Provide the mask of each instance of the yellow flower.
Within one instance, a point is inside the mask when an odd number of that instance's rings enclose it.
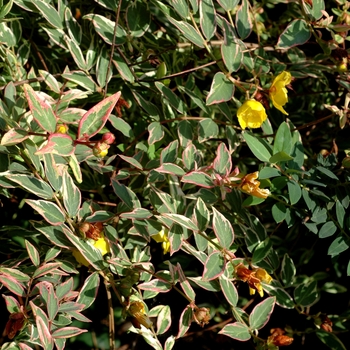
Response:
[[[158,232],[158,234],[151,236],[157,243],[162,243],[163,253],[166,254],[169,252],[170,252],[170,242],[168,238],[168,230],[163,228],[162,230]]]
[[[66,134],[68,130],[68,126],[65,124],[58,124],[56,128],[56,133],[65,134]]]
[[[255,276],[263,282],[270,284],[273,279],[272,278],[266,271],[267,270],[261,269],[263,268],[259,268],[255,270]]]
[[[101,252],[102,256],[110,252],[110,247],[106,239],[102,236],[97,240],[92,243],[94,247],[98,249]],[[88,267],[90,264],[81,253],[78,249],[74,249],[72,254],[78,263],[80,264]]]
[[[267,189],[262,189],[258,186],[260,186],[260,182],[256,180],[258,178],[259,172],[253,172],[255,173],[248,174],[243,178],[240,186],[241,190],[248,194],[261,198],[266,198],[270,195],[270,191]]]
[[[286,86],[287,85],[291,83],[292,77],[290,73],[286,71],[284,71],[277,76],[276,76],[269,90],[269,95],[275,108],[276,108],[286,115],[288,115],[288,113],[284,110],[283,106],[288,102],[288,98]]]
[[[246,127],[253,128],[257,128],[261,127],[262,123],[267,119],[267,115],[264,106],[259,102],[255,100],[246,100],[241,107],[237,110],[237,115],[239,123],[242,129],[245,129]]]

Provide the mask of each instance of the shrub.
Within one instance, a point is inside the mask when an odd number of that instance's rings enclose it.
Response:
[[[125,1],[99,0],[83,2],[72,1],[14,0],[0,3],[1,100],[0,105],[0,190],[2,206],[0,283],[7,312],[1,349],[68,349],[82,342],[85,348],[117,348],[122,344],[116,328],[130,321],[129,332],[140,334],[151,348],[168,350],[186,345],[186,336],[194,347],[203,344],[195,332],[204,326],[204,342],[231,347],[270,349],[286,346],[344,349],[350,315],[345,285],[349,274],[349,170],[348,113],[350,81],[348,72],[350,15],[348,2],[315,0],[288,2],[280,0]],[[108,312],[108,331],[98,328],[96,302]],[[85,334],[88,330],[98,337],[93,341]]]

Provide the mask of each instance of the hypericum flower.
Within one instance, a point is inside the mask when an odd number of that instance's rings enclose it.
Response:
[[[164,228],[162,230],[158,232],[158,234],[150,236],[158,243],[162,243],[163,253],[166,254],[169,252],[170,252],[170,242],[168,238],[168,230]]]
[[[132,301],[127,311],[132,318],[132,322],[135,328],[140,328],[140,324],[147,328],[150,329],[152,328],[153,324],[149,318],[145,313],[145,309],[143,303],[139,301]]]
[[[288,102],[288,97],[287,92],[286,85],[289,85],[291,83],[292,77],[290,73],[286,71],[284,71],[275,77],[269,90],[269,95],[275,108],[276,108],[286,115],[288,115],[288,113],[284,110],[283,106]]]
[[[271,329],[271,336],[268,337],[267,342],[268,345],[282,346],[286,346],[290,345],[293,341],[294,339],[291,337],[284,335],[285,331],[279,328],[274,328],[276,329]]]
[[[239,264],[235,269],[237,277],[238,277],[243,281],[248,283],[249,287],[250,295],[254,295],[257,290],[259,294],[262,298],[263,296],[263,289],[261,283],[262,282],[266,282],[264,283],[270,284],[272,280],[272,278],[265,270],[260,268],[253,270],[246,268],[243,264]]]
[[[101,252],[102,256],[110,252],[110,248],[109,244],[105,238],[106,237],[102,236],[96,240],[92,241],[92,245],[96,248]],[[88,267],[90,264],[78,249],[74,249],[72,253],[77,262],[83,265]]]
[[[242,129],[245,129],[246,127],[253,128],[257,128],[261,127],[262,123],[267,119],[267,115],[264,107],[261,103],[257,101],[252,99],[253,100],[246,100],[238,110],[237,115],[239,123]]]
[[[253,172],[255,173],[248,174],[244,177],[243,178],[240,186],[241,190],[248,194],[261,198],[266,198],[270,195],[270,191],[267,189],[262,189],[258,186],[260,186],[260,182],[256,180],[259,176],[259,172]]]

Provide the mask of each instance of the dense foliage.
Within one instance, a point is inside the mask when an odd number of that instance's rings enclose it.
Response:
[[[0,199],[1,203],[0,270],[2,328],[1,349],[86,349],[149,348],[169,350],[173,348],[229,349],[328,348],[337,350],[349,348],[350,302],[346,287],[350,273],[349,250],[350,147],[349,128],[350,76],[348,72],[350,15],[350,2],[343,0],[164,0],[72,0],[0,0]]]

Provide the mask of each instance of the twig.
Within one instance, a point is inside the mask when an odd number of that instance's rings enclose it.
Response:
[[[106,290],[107,295],[108,307],[109,312],[108,317],[109,323],[108,321],[109,329],[109,342],[110,350],[114,350],[115,348],[115,334],[114,317],[114,313],[112,301],[112,296],[110,291],[109,286],[107,279],[104,279],[104,282]]]

